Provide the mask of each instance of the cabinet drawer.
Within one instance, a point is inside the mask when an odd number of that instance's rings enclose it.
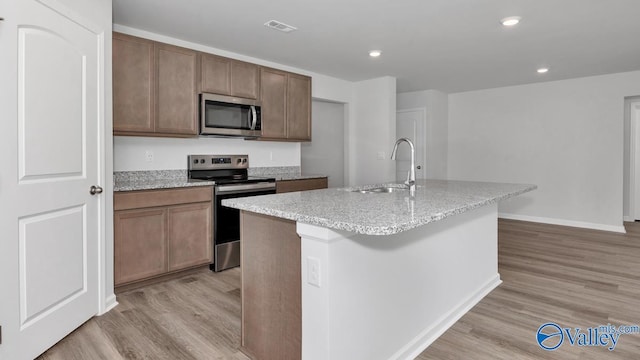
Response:
[[[183,188],[175,189],[116,192],[114,195],[114,210],[122,210],[143,208],[182,204],[212,201],[213,195],[213,188],[210,186],[202,186],[204,187]]]

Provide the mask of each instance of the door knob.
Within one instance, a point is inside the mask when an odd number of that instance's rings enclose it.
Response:
[[[418,164],[417,169],[420,170],[421,168],[420,164],[419,166]]]
[[[103,188],[102,188],[99,186],[92,185],[90,188],[90,194],[92,195],[101,194],[103,192]]]

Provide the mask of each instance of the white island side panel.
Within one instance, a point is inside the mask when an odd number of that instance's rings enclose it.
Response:
[[[497,263],[497,204],[492,204],[407,231],[388,236],[366,235],[334,230],[298,222],[297,231],[302,240],[302,360],[413,359],[495,287],[500,284]],[[320,287],[308,283],[308,258],[316,258],[320,264]]]

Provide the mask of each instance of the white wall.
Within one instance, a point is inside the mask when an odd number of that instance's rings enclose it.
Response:
[[[163,138],[118,136],[114,138],[114,171],[187,169],[187,155],[194,154],[249,154],[250,167],[281,166],[300,166],[300,143],[292,143],[256,141],[246,141],[242,139],[231,139],[211,137],[202,137],[181,139],[177,138]],[[153,151],[153,162],[146,162],[146,151]]]
[[[349,121],[350,143],[348,144],[350,160],[350,172],[349,181],[350,185],[389,182],[395,180],[395,161],[390,160],[390,155],[395,141],[396,111],[396,79],[392,77],[383,77],[355,83],[355,116],[353,121]]]
[[[538,190],[515,198],[500,205],[500,212],[505,216],[528,220],[621,231],[623,215],[623,139],[624,97],[640,94],[640,71],[453,94],[449,95],[448,177],[452,179],[529,183],[538,185]]]
[[[427,90],[425,91],[420,91],[401,93],[397,94],[397,109],[402,110],[422,108],[426,108],[425,145],[425,178],[444,179],[447,177],[447,152],[448,124],[448,94],[435,90]]]
[[[239,139],[207,138],[181,139],[172,138],[122,137],[114,137],[114,171],[145,170],[180,169],[186,169],[186,155],[199,153],[210,154],[220,153],[225,154],[237,153],[242,154],[249,154],[252,167],[275,166],[300,166],[300,143],[246,141]],[[141,30],[114,24],[114,31],[120,32],[153,40],[206,52],[307,75],[312,77],[312,95],[313,99],[319,99],[345,103],[347,118],[355,116],[354,91],[354,83],[320,74],[226,51]],[[154,151],[154,160],[151,164],[145,161],[145,154],[147,150]]]

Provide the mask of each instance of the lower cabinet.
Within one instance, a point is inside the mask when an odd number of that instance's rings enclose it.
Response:
[[[321,178],[302,179],[296,180],[284,180],[276,182],[276,192],[281,193],[301,191],[320,189],[324,189],[328,187],[328,177],[323,177]]]
[[[114,255],[115,285],[119,286],[210,263],[212,262],[213,206],[213,191],[211,187],[198,188],[119,192],[114,195]]]

